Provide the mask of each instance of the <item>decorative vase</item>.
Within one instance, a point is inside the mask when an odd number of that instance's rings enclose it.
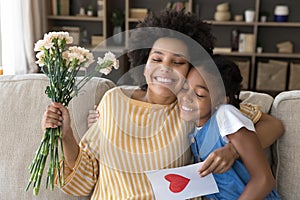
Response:
[[[245,13],[245,22],[254,22],[255,18],[255,11],[253,10],[246,10]]]
[[[122,32],[122,27],[120,26],[116,26],[115,28],[114,26],[113,33],[113,39],[114,43],[118,45],[122,44],[123,36],[121,32]]]

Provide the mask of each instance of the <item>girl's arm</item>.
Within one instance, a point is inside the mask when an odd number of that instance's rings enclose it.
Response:
[[[254,132],[250,131],[245,128],[241,128],[235,133],[231,134],[227,136],[230,140],[239,154],[250,175],[250,179],[239,199],[264,199],[272,190],[275,186],[275,180],[272,174],[269,164],[266,159],[262,148],[257,136]]]
[[[284,127],[281,121],[272,116],[268,114],[262,114],[261,118],[259,120],[255,125],[256,132],[259,140],[263,148],[266,148],[273,144],[279,137],[283,135],[284,131]]]
[[[212,152],[204,162],[200,170],[199,169],[199,174],[203,177],[211,172],[216,173],[223,173],[227,171],[227,170],[231,168],[235,160],[239,158],[239,154],[236,151],[234,146],[229,142],[227,145]],[[283,135],[284,131],[284,127],[281,121],[272,116],[268,114],[262,113],[258,121],[255,125],[256,132],[262,148],[267,148],[275,142],[279,137]],[[250,116],[256,116],[255,112],[258,112],[254,109]]]
[[[260,110],[259,106],[249,103],[241,103],[240,106],[240,111],[246,116],[250,119],[252,120],[255,125],[256,132],[261,144],[263,148],[266,148],[273,144],[277,138],[278,139],[284,132],[284,128],[282,122],[274,117],[268,114],[264,113]]]

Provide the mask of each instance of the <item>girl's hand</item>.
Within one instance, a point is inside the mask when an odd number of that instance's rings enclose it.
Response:
[[[235,161],[235,160],[239,158],[239,155],[232,144],[228,143],[223,147],[216,150],[210,154],[204,162],[202,167],[198,170],[200,176],[203,177],[209,174],[210,173],[223,173],[230,169]]]
[[[89,110],[89,113],[87,121],[88,123],[88,128],[89,128],[97,121],[99,117],[99,113],[97,109],[97,107],[98,106],[94,105],[94,109],[93,110]]]
[[[62,126],[62,132],[65,133],[71,129],[70,121],[70,117],[68,109],[63,106],[62,104],[54,102],[52,102],[46,109],[46,110],[44,113],[42,121],[42,129],[45,131],[46,128],[57,128],[58,126]]]

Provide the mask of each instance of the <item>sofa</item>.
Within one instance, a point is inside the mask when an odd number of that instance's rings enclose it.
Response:
[[[45,88],[48,83],[47,77],[42,74],[28,74],[24,75],[12,75],[0,76],[0,132],[1,136],[0,143],[0,200],[13,200],[45,199],[58,200],[89,199],[89,197],[74,197],[66,195],[57,188],[52,191],[45,189],[45,179],[43,178],[39,195],[33,196],[31,187],[28,192],[24,192],[29,176],[28,167],[40,142],[42,136],[41,123],[42,115],[50,101],[44,92]],[[288,91],[280,93],[274,98],[267,94],[255,92],[246,91],[241,93],[241,98],[246,102],[254,103],[260,106],[263,112],[270,113],[284,122],[285,130],[285,134],[275,142],[269,149],[269,157],[273,171],[277,181],[277,187],[283,199],[292,200],[300,199],[300,166],[300,151],[300,91]],[[111,88],[115,87],[114,83],[107,79],[96,77],[90,80],[79,93],[70,103],[69,108],[71,116],[71,121],[75,136],[78,142],[87,129],[87,122],[88,110],[93,108],[93,105],[98,104],[105,92]]]

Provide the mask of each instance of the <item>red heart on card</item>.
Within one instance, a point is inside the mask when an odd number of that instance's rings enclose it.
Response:
[[[164,176],[165,179],[170,182],[169,189],[174,193],[178,193],[184,190],[185,188],[188,184],[190,180],[190,179],[180,175],[176,174],[168,174]]]

